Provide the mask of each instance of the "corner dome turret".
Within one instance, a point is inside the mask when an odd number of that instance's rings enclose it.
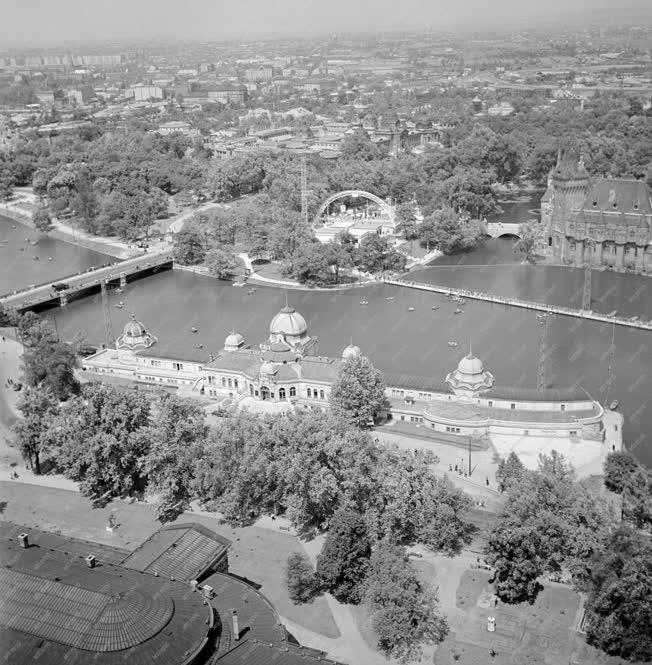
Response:
[[[122,335],[120,335],[116,341],[116,349],[126,348],[128,349],[143,348],[150,348],[158,339],[149,333],[140,321],[136,320],[135,315],[132,314],[132,319],[125,324]]]
[[[456,369],[447,375],[446,381],[457,395],[471,397],[481,391],[492,387],[494,379],[493,375],[484,369],[483,362],[469,351],[469,354],[460,360]]]

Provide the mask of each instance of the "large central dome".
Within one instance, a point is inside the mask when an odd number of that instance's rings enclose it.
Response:
[[[286,305],[280,312],[275,315],[270,324],[270,334],[277,334],[293,336],[299,336],[304,335],[307,331],[307,325],[305,319],[297,312],[293,308]]]

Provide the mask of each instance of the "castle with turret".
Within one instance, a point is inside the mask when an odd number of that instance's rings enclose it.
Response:
[[[551,170],[548,180],[548,187],[541,201],[545,251],[547,255],[561,262],[576,266],[608,266],[618,269],[652,270],[652,189],[643,181],[632,179],[599,178],[591,177],[587,171],[582,156],[576,161],[559,156],[556,164]]]

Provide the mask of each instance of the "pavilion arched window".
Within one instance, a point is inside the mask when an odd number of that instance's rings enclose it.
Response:
[[[289,390],[290,397],[296,397],[296,387],[292,386],[291,388],[290,386],[290,392]]]
[[[312,393],[311,388],[307,388],[307,397],[310,398],[312,397]]]
[[[278,392],[278,395],[279,399],[285,399],[286,397],[286,392],[285,388],[280,388]]]

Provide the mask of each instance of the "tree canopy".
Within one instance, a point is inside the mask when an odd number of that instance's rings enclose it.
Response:
[[[358,354],[344,360],[337,378],[331,389],[330,397],[331,407],[335,415],[343,418],[358,427],[365,428],[373,421],[376,414],[385,403],[385,387],[382,373],[374,367],[370,360],[364,356]]]
[[[446,620],[440,613],[437,593],[432,589],[424,586],[420,581],[415,569],[407,560],[404,547],[381,542],[373,553],[369,563],[369,569],[364,588],[364,599],[372,611],[372,625],[378,639],[378,647],[387,657],[396,658],[402,663],[408,663],[420,658],[423,645],[436,644],[443,641],[449,630]]]
[[[629,526],[624,525],[615,531],[594,561],[586,606],[587,614],[586,628],[588,641],[609,654],[635,661],[648,662],[652,657],[652,547],[648,536],[637,532]]]
[[[507,497],[487,541],[486,551],[487,561],[494,567],[496,592],[505,602],[517,602],[534,599],[540,588],[539,577],[545,573],[567,572],[578,586],[583,587],[589,578],[591,560],[616,522],[613,507],[576,480],[572,466],[554,450],[550,456],[541,455],[538,471],[525,471],[505,485]]]
[[[332,516],[324,545],[317,559],[316,573],[323,587],[341,602],[359,603],[361,595],[361,586],[364,581],[371,552],[371,542],[363,516],[356,512],[341,507]]]

